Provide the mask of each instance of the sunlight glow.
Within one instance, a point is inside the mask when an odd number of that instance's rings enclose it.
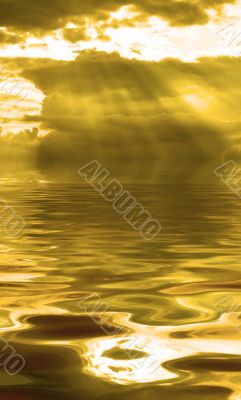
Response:
[[[5,71],[0,73],[0,108],[2,121],[1,126],[3,135],[8,132],[17,133],[26,129],[39,128],[41,123],[33,121],[25,122],[21,120],[25,117],[25,115],[31,116],[36,116],[40,114],[45,96],[42,92],[35,87],[31,82],[19,77],[15,74],[9,74]]]
[[[121,8],[116,12],[112,12],[108,21],[103,26],[103,22],[93,23],[86,17],[86,35],[90,37],[88,41],[81,40],[74,43],[69,42],[63,38],[63,30],[59,29],[44,37],[33,37],[27,36],[25,44],[5,45],[0,48],[0,57],[14,57],[47,58],[59,60],[74,60],[79,51],[87,49],[110,52],[117,51],[122,57],[131,59],[135,58],[140,60],[153,61],[159,61],[167,57],[176,58],[188,62],[192,62],[201,57],[215,57],[220,55],[235,56],[239,55],[241,50],[234,46],[228,45],[217,35],[218,31],[227,25],[227,21],[231,22],[239,27],[241,11],[239,9],[238,5],[225,5],[222,17],[218,16],[216,11],[209,11],[210,19],[209,24],[203,25],[195,25],[183,27],[170,27],[166,21],[154,16],[149,18],[146,22],[134,21],[137,14],[132,7],[126,6]],[[68,28],[78,29],[77,23],[70,22],[65,25]],[[132,26],[127,26],[123,21],[130,19],[132,22]],[[115,26],[119,24],[118,28]]]
[[[111,12],[110,15],[113,21],[113,19],[115,19],[119,21],[121,21],[125,19],[131,19],[139,15],[139,12],[134,11],[133,7],[131,6],[124,6],[119,9],[119,10],[115,12]]]
[[[161,363],[175,357],[175,351],[167,347],[165,342],[161,343],[158,339],[139,336],[129,336],[128,338],[124,337],[120,337],[111,339],[97,340],[88,342],[88,349],[85,357],[87,364],[85,371],[106,380],[121,384],[143,383],[166,380],[177,377],[176,375],[168,371],[161,366]],[[122,351],[125,359],[115,359],[104,355],[109,351],[116,348]],[[140,352],[146,354],[139,358],[134,357],[135,352]]]
[[[127,336],[117,336],[109,338],[97,338],[85,341],[84,346],[84,357],[86,364],[83,371],[88,374],[93,375],[104,380],[124,385],[143,383],[160,382],[160,384],[169,384],[171,380],[178,378],[180,371],[174,372],[169,370],[167,366],[163,366],[165,362],[202,353],[214,353],[241,354],[241,346],[238,335],[236,340],[222,339],[222,328],[229,324],[229,314],[224,314],[217,320],[212,322],[182,325],[177,327],[165,326],[150,326],[126,321],[128,327],[137,332]],[[186,339],[176,339],[171,337],[171,333],[177,331],[191,332],[192,329],[192,338],[188,337]],[[207,337],[195,337],[195,329],[197,333],[200,328],[206,329]],[[216,338],[209,337],[208,332],[214,329],[217,331]]]
[[[186,102],[195,108],[199,109],[203,109],[207,107],[207,103],[206,99],[205,99],[198,95],[194,94],[186,94],[188,95],[184,95],[183,97]]]

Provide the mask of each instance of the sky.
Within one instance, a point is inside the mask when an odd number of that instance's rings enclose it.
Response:
[[[99,155],[105,158],[152,159],[162,158],[164,164],[168,166],[178,161],[180,166],[195,165],[211,158],[214,163],[226,156],[240,158],[240,106],[241,88],[240,65],[241,43],[241,2],[230,0],[132,0],[85,0],[39,0],[0,0],[0,128],[3,153],[17,145],[28,147],[21,156],[25,157],[27,152],[36,152],[43,162],[60,159],[71,160]]]

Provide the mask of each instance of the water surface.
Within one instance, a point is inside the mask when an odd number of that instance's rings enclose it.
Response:
[[[146,241],[125,222],[99,194],[78,176],[76,170],[69,179],[56,173],[48,174],[36,169],[4,175],[0,180],[1,194],[27,223],[21,238],[8,237],[2,228],[0,245],[1,325],[2,336],[25,358],[26,366],[19,374],[11,376],[0,370],[0,392],[2,400],[102,399],[151,400],[173,398],[189,400],[240,399],[241,348],[239,331],[241,272],[240,245],[241,235],[240,200],[223,185],[210,175],[210,179],[192,181],[186,176],[178,177],[160,173],[151,180],[142,175],[123,179],[122,183],[150,212],[162,225],[162,232],[153,241]]]

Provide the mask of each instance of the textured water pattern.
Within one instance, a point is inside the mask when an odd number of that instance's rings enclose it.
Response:
[[[3,177],[0,181],[2,198],[6,199],[25,220],[26,226],[21,238],[8,237],[2,228],[0,249],[1,319],[1,335],[25,358],[26,366],[18,375],[10,376],[0,368],[0,400],[104,399],[149,400],[183,399],[188,400],[241,399],[241,381],[240,306],[241,268],[240,243],[241,237],[240,200],[221,183],[190,182],[187,178],[178,179],[162,175],[153,180],[130,179],[125,182],[127,189],[162,223],[162,231],[154,241],[144,241],[112,208],[106,201],[78,176],[66,179],[57,174],[46,174],[35,171]]]

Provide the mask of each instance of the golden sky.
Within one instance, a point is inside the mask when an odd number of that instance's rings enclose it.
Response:
[[[123,142],[128,143],[129,150],[141,155],[143,144],[147,139],[151,154],[158,144],[174,157],[194,153],[194,158],[202,159],[210,156],[216,147],[220,153],[231,146],[239,146],[241,81],[240,74],[241,32],[241,1],[225,0],[134,0],[130,2],[122,0],[54,0],[50,2],[46,0],[0,0],[0,56],[1,60],[0,79],[0,122],[3,135],[21,133],[21,138],[28,137],[27,129],[38,128],[38,136],[42,136],[41,151],[51,150],[51,156],[55,157],[63,148],[74,154],[80,146],[107,148],[110,153]]]

